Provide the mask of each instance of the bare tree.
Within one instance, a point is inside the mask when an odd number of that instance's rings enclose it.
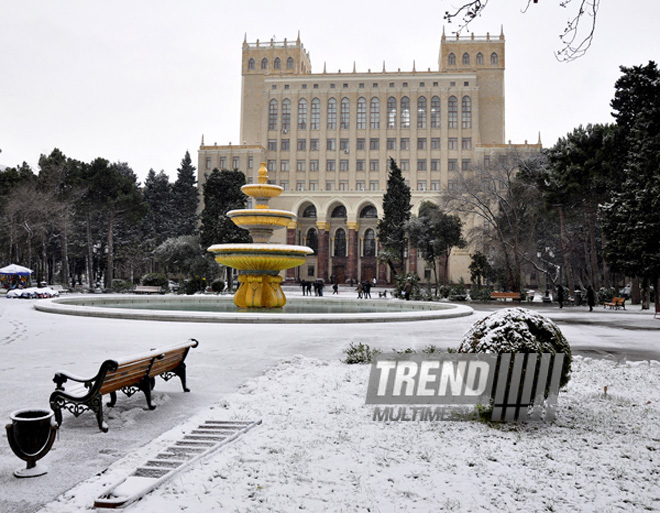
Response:
[[[570,9],[571,4],[578,5],[577,11],[573,11],[571,16],[560,36],[562,46],[554,55],[560,61],[569,62],[583,56],[591,46],[595,32],[597,15],[599,8],[600,0],[559,0],[559,7]],[[480,16],[487,6],[490,0],[474,0],[464,3],[458,8],[452,11],[445,11],[444,18],[449,24],[455,19],[460,20],[458,29],[456,33],[463,31],[476,17]],[[532,4],[537,4],[539,0],[523,0],[527,3],[521,12],[526,12]]]

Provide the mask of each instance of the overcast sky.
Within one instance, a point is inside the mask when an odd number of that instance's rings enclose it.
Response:
[[[413,3],[336,0],[324,3],[297,0],[233,2],[217,0],[156,1],[0,0],[0,164],[13,167],[25,161],[36,171],[40,154],[48,154],[56,147],[70,157],[88,162],[97,157],[128,163],[142,181],[150,169],[163,170],[173,179],[187,149],[195,162],[203,133],[206,143],[238,144],[241,76],[241,46],[246,33],[248,42],[293,39],[299,34],[311,56],[313,72],[344,70],[380,71],[385,60],[387,71],[411,71],[414,59],[417,70],[438,69],[438,54],[443,24],[449,37],[457,25],[445,25],[442,14],[459,0],[418,0]],[[491,0],[483,16],[469,26],[476,35],[499,35],[502,26],[506,39],[506,138],[515,143],[536,142],[539,132],[546,148],[580,124],[612,121],[610,105],[620,65],[631,66],[660,60],[660,0],[602,0],[594,43],[585,57],[568,64],[556,61],[553,52],[561,48],[559,37],[575,6],[562,9],[558,0],[543,0],[521,13],[528,0]]]

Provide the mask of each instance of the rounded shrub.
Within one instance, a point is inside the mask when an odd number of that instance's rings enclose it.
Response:
[[[159,286],[164,289],[167,289],[169,282],[167,276],[161,273],[149,273],[142,276],[142,285],[147,286]]]

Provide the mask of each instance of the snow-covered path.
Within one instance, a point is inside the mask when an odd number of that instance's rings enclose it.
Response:
[[[78,374],[93,374],[104,359],[124,356],[157,346],[163,346],[193,337],[201,344],[188,357],[188,384],[193,392],[183,395],[177,380],[157,384],[154,399],[159,408],[146,412],[143,397],[120,398],[114,410],[107,409],[108,434],[99,433],[91,413],[75,419],[67,413],[58,440],[45,461],[52,471],[37,480],[17,480],[10,473],[23,464],[10,452],[3,429],[0,450],[0,511],[32,512],[77,484],[106,469],[114,462],[176,426],[184,424],[197,413],[219,402],[284,358],[300,355],[320,360],[338,361],[349,342],[361,342],[384,349],[413,347],[420,348],[432,343],[439,347],[455,347],[468,327],[497,306],[480,307],[473,316],[447,320],[410,323],[346,325],[222,325],[110,320],[52,315],[34,311],[31,300],[8,300],[0,297],[0,416],[5,419],[16,409],[31,406],[48,407],[48,398],[54,387],[52,378],[55,371],[65,369]],[[600,311],[589,314],[578,308],[540,310],[557,321],[576,353],[591,354],[623,349],[622,357],[660,360],[660,322],[649,313]]]

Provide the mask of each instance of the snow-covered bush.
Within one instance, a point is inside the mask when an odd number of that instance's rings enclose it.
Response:
[[[168,288],[169,281],[165,275],[161,273],[149,273],[142,276],[142,285],[147,286],[159,286],[164,289]]]
[[[371,349],[369,345],[361,343],[357,344],[351,342],[348,348],[344,350],[346,357],[342,362],[348,364],[364,364],[371,363],[374,356],[381,352],[377,349]]]
[[[459,353],[557,353],[565,353],[560,382],[560,387],[566,386],[570,378],[572,357],[570,347],[566,339],[553,321],[537,313],[523,308],[517,307],[501,310],[476,322],[464,336],[458,349]]]

